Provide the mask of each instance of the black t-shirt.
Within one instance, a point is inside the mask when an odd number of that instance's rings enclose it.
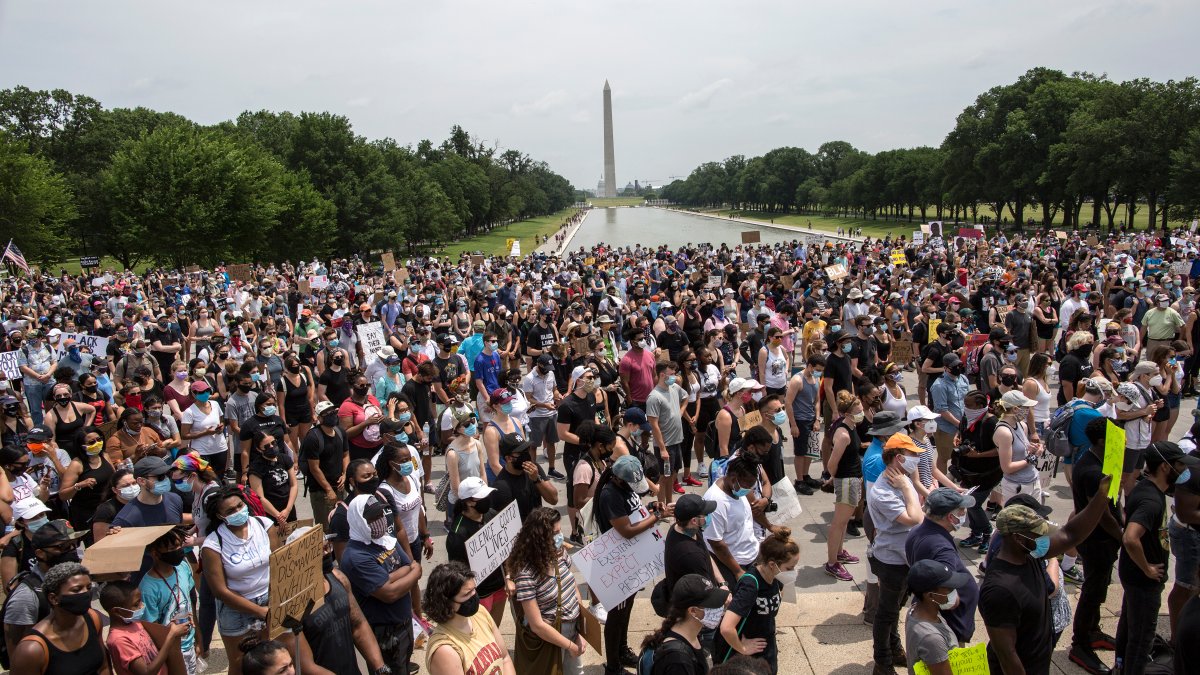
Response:
[[[710,670],[707,656],[703,649],[693,648],[687,640],[673,631],[667,631],[664,636],[664,642],[656,649],[651,675],[703,675]]]
[[[851,353],[851,357],[858,360],[858,365],[860,372],[874,365],[874,359],[877,352],[876,344],[872,336],[864,337],[856,335],[851,340],[853,347]]]
[[[741,576],[733,591],[727,610],[743,618],[738,625],[742,627],[739,635],[743,641],[750,638],[764,638],[770,646],[775,643],[776,617],[781,605],[781,595],[782,583],[778,581],[768,583],[759,573],[756,567],[752,567]],[[732,651],[718,631],[715,641],[715,661],[723,663]]]
[[[1080,513],[1086,508],[1092,497],[1099,489],[1099,484],[1103,477],[1102,468],[1102,460],[1089,448],[1082,453],[1072,470],[1071,492],[1075,513]],[[1090,544],[1102,544],[1110,546],[1115,549],[1121,545],[1120,541],[1112,538],[1110,534],[1098,525],[1085,540]],[[1120,524],[1121,516],[1115,504],[1108,500],[1109,509],[1115,520]]]
[[[125,506],[114,497],[103,502],[97,507],[89,524],[100,523],[111,523],[121,509]]]
[[[4,547],[0,557],[5,558],[14,558],[17,562],[17,573],[25,572],[31,569],[34,564],[35,559],[33,546],[24,534],[19,534],[11,539]]]
[[[548,325],[544,327],[539,323],[534,323],[528,330],[524,342],[526,349],[532,348],[546,351],[555,343],[556,337],[553,327]]]
[[[832,389],[835,395],[842,390],[853,392],[853,379],[850,358],[848,357],[831,354],[826,361],[826,366],[823,377],[832,378]],[[834,401],[830,401],[831,406]]]
[[[294,462],[286,452],[280,452],[275,462],[269,462],[260,455],[251,460],[248,473],[253,476],[257,476],[261,480],[263,492],[267,501],[278,510],[287,506],[290,490],[289,469],[293,468]],[[294,511],[290,515],[295,518]]]
[[[434,358],[433,363],[439,368],[439,380],[443,387],[448,389],[451,383],[464,372],[463,357],[457,354],[450,354],[448,358],[444,358],[439,355]]]
[[[1169,566],[1169,546],[1166,542],[1168,535],[1168,526],[1165,496],[1152,481],[1142,478],[1127,495],[1125,506],[1126,527],[1134,523],[1141,525],[1145,530],[1140,540],[1146,561],[1151,565],[1164,565],[1164,580]],[[1162,587],[1164,582],[1150,579],[1135,563],[1128,554],[1126,549],[1122,548],[1118,563],[1118,574],[1123,585],[1130,585],[1142,588]]]
[[[517,502],[520,516],[522,520],[528,518],[534,509],[542,505],[542,498],[537,486],[523,471],[517,474],[510,473],[506,469],[502,469],[491,485],[496,489],[492,496],[492,504],[494,509],[499,511],[513,501]],[[545,474],[539,464],[537,474],[545,481]]]
[[[573,393],[562,399],[557,410],[557,422],[567,424],[570,431],[575,434],[585,420],[595,420],[596,410],[596,393],[589,393],[582,399]],[[583,450],[582,446],[564,441],[564,452],[569,451],[579,452]],[[567,467],[568,471],[574,467]]]
[[[926,346],[921,353],[921,365],[923,366],[925,361],[931,361],[931,367],[938,368],[942,368],[944,355],[952,351],[951,346],[943,344],[938,339]],[[935,374],[926,374],[931,379],[935,378],[939,375]],[[931,380],[930,385],[933,385]]]
[[[783,458],[783,435],[781,430],[776,430],[775,438],[770,446],[766,455],[763,459],[763,467],[767,473],[768,481],[773,485],[785,477],[785,472]]]
[[[318,460],[320,470],[331,487],[336,485],[337,480],[343,475],[343,457],[349,451],[344,433],[340,428],[335,427],[333,436],[326,435],[321,426],[314,426],[301,442],[300,453],[302,464],[307,469],[307,460],[312,459]],[[315,482],[310,485],[308,489],[319,489]]]
[[[1180,675],[1200,672],[1200,596],[1193,596],[1184,606],[1180,614],[1177,628],[1175,632],[1175,647],[1174,656],[1175,674]]]
[[[637,495],[627,486],[610,482],[604,486],[596,498],[596,502],[593,509],[598,528],[602,534],[612,529],[612,521],[617,518],[628,517],[643,507]]]
[[[282,419],[277,415],[265,418],[256,415],[252,416],[242,424],[239,436],[239,441],[252,441],[255,431],[261,431],[274,437],[277,447],[283,454],[287,454],[286,449],[287,428]],[[260,454],[251,442],[250,456],[252,463]]]
[[[709,552],[702,542],[677,531],[673,526],[666,535],[664,563],[667,587],[672,590],[676,582],[682,577],[688,574],[699,574],[715,584],[719,581],[713,578],[713,568]]]
[[[1070,382],[1077,386],[1076,395],[1079,395],[1078,385],[1081,380],[1090,376],[1093,369],[1089,359],[1081,356],[1075,352],[1070,352],[1061,360],[1059,375],[1061,382]],[[1061,406],[1067,403],[1064,389],[1060,387],[1057,396],[1058,405]]]
[[[446,552],[449,560],[469,564],[465,543],[472,536],[479,531],[494,514],[494,509],[484,516],[484,522],[477,522],[461,514],[454,516],[452,525],[446,539]],[[504,564],[494,570],[487,578],[478,581],[477,591],[480,597],[486,597],[499,590],[504,586]]]
[[[668,330],[664,330],[656,336],[656,340],[659,347],[667,350],[670,358],[673,362],[677,362],[684,348],[688,346],[688,339],[686,334],[681,330],[673,333]]]
[[[980,593],[979,610],[986,626],[1001,628],[1012,628],[1015,632],[1015,652],[1029,675],[1048,675],[1053,651],[1053,633],[1052,614],[1042,564],[1028,555],[1023,564],[1014,565],[998,557],[994,558],[987,567]],[[990,643],[987,649],[990,671],[996,673],[1002,672],[999,659]]]
[[[403,385],[401,392],[413,403],[413,414],[418,425],[423,425],[433,419],[433,411],[430,394],[432,385],[420,382],[415,379],[410,379]],[[431,424],[431,433],[437,433]]]
[[[344,366],[340,370],[335,371],[331,368],[327,368],[318,379],[318,383],[326,387],[325,393],[327,398],[338,408],[350,395],[350,389],[348,377],[348,371]]]

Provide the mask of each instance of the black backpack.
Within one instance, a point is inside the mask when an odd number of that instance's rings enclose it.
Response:
[[[2,606],[0,606],[0,621],[6,615],[8,606],[14,592],[20,584],[24,584],[34,593],[38,600],[38,609],[35,623],[50,615],[50,608],[44,592],[39,583],[41,581],[29,570],[20,573],[11,581],[6,590],[7,594]],[[0,640],[0,665],[7,670],[11,665],[11,658],[7,648],[7,640]]]

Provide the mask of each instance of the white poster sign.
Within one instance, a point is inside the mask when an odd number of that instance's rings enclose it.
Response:
[[[469,565],[479,579],[484,579],[506,561],[512,549],[521,527],[521,520],[516,502],[511,502],[465,542]]]
[[[775,525],[785,525],[790,521],[800,516],[803,511],[793,484],[785,477],[772,486],[772,502],[779,505],[777,509],[766,514],[768,521]]]
[[[330,283],[327,275],[314,275],[309,278],[309,285],[312,290],[322,290],[328,287]]]
[[[107,355],[108,338],[92,335],[80,333],[63,333],[61,337],[58,357],[60,360],[66,356],[66,349],[64,345],[67,339],[74,339],[76,344],[80,346],[81,350],[85,347],[93,354],[99,357],[103,357]]]
[[[925,241],[925,232],[914,232],[913,235],[912,240],[915,245],[924,245]]]
[[[0,353],[0,369],[9,380],[16,380],[20,379],[22,375],[19,368],[18,361],[18,351],[9,351]]]
[[[623,538],[614,527],[571,557],[573,562],[583,575],[592,591],[605,607],[614,607],[647,586],[664,571],[665,537],[656,529],[652,528],[630,539]]]
[[[381,322],[376,321],[356,326],[359,342],[362,348],[367,368],[370,366],[378,359],[377,352],[386,344]]]

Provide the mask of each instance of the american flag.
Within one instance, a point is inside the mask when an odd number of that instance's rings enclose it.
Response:
[[[24,256],[11,239],[9,243],[0,259],[0,261],[5,260],[10,260],[27,274],[30,274],[30,269]]]

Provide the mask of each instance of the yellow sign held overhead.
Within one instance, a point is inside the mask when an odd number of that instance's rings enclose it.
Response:
[[[1107,496],[1116,504],[1119,494],[1126,447],[1126,431],[1109,420],[1106,425],[1105,450],[1102,468],[1102,473],[1113,477]]]

